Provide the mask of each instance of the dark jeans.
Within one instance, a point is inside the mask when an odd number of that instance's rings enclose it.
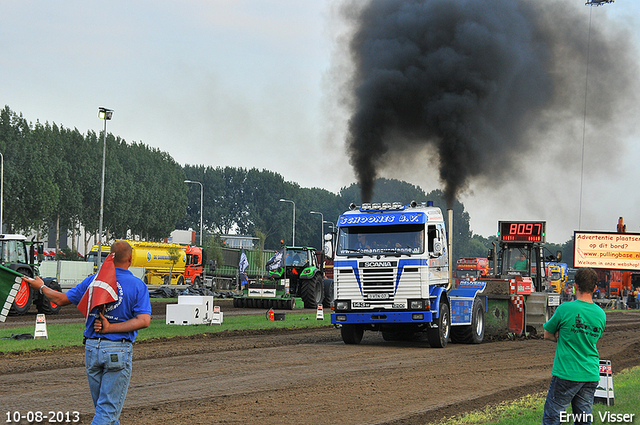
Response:
[[[591,419],[594,394],[599,382],[579,382],[566,380],[553,376],[550,385],[544,408],[543,425],[559,425],[562,418],[562,423],[572,422],[576,425],[586,425],[591,424]],[[573,416],[566,414],[566,409],[571,403]]]

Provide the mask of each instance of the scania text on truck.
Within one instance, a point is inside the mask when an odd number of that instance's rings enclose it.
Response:
[[[424,331],[431,347],[445,347],[451,337],[454,342],[481,343],[484,335],[484,317],[486,298],[477,295],[484,288],[472,281],[462,281],[458,289],[452,289],[445,222],[442,210],[431,203],[412,202],[407,205],[396,203],[363,203],[359,208],[354,204],[338,218],[336,249],[334,257],[334,306],[330,321],[340,327],[343,341],[348,344],[360,344],[365,330],[380,331],[385,341],[417,339]]]

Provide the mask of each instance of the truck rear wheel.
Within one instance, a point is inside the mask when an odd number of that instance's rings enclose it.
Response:
[[[484,333],[484,309],[481,302],[475,300],[473,304],[472,311],[471,324],[464,326],[453,326],[451,329],[451,340],[455,343],[478,344],[483,341]]]
[[[317,309],[317,306],[322,303],[323,299],[323,279],[320,273],[317,273],[312,279],[299,281],[300,289],[300,295],[304,303],[305,308],[313,309]]]
[[[341,334],[344,344],[352,344],[356,345],[360,343],[363,337],[364,332],[364,328],[360,325],[347,324],[343,324],[341,327]]]
[[[56,314],[60,311],[61,306],[54,303],[48,298],[42,294],[35,303],[39,313],[46,314]],[[55,280],[51,279],[49,281],[45,280],[46,286],[50,288],[59,292],[63,292],[62,291],[60,286]]]
[[[435,322],[437,327],[429,328],[427,332],[428,341],[431,347],[436,348],[443,348],[447,345],[450,335],[450,318],[449,307],[446,302],[440,301],[439,308],[439,316]]]

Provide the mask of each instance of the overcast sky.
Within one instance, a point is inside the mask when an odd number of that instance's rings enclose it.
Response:
[[[348,71],[348,64],[338,52],[344,49],[345,24],[337,14],[337,1],[262,0],[152,1],[53,1],[3,0],[0,6],[0,106],[7,105],[28,120],[53,123],[84,132],[101,130],[103,123],[96,117],[99,105],[115,110],[112,121],[108,121],[108,131],[130,142],[141,142],[169,153],[180,164],[270,169],[305,187],[321,187],[336,193],[356,180],[344,149],[347,117],[336,77]],[[635,108],[614,152],[607,150],[607,140],[592,140],[586,132],[584,172],[581,172],[582,124],[572,138],[573,156],[566,156],[567,150],[534,156],[509,183],[473,183],[460,197],[471,217],[472,231],[485,237],[496,233],[498,219],[547,220],[548,241],[562,243],[572,237],[574,230],[614,231],[619,216],[624,216],[629,232],[640,232],[638,169],[640,161],[638,118]],[[584,34],[589,29],[589,13],[593,21],[609,19],[616,27],[630,28],[636,47],[640,39],[640,3],[633,0],[617,0],[614,4],[591,9],[581,0],[562,0],[574,3],[584,17]],[[384,169],[382,177],[403,179],[428,191],[441,187],[436,174],[409,165]],[[417,159],[429,163],[429,152],[416,153]],[[586,71],[574,77],[584,83]]]

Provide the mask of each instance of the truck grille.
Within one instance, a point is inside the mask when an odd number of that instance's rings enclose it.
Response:
[[[337,284],[337,291],[336,295],[338,299],[349,299],[355,302],[364,302],[372,307],[389,308],[396,302],[412,298],[423,298],[422,290],[421,268],[418,264],[400,265],[394,262],[388,267],[367,267],[362,264],[349,264],[350,267],[338,267],[335,276]]]
[[[394,269],[390,268],[384,268],[382,269],[368,269],[362,270],[362,288],[365,299],[381,294],[386,294],[386,300],[393,300],[394,294],[394,287],[395,283],[394,278]]]

